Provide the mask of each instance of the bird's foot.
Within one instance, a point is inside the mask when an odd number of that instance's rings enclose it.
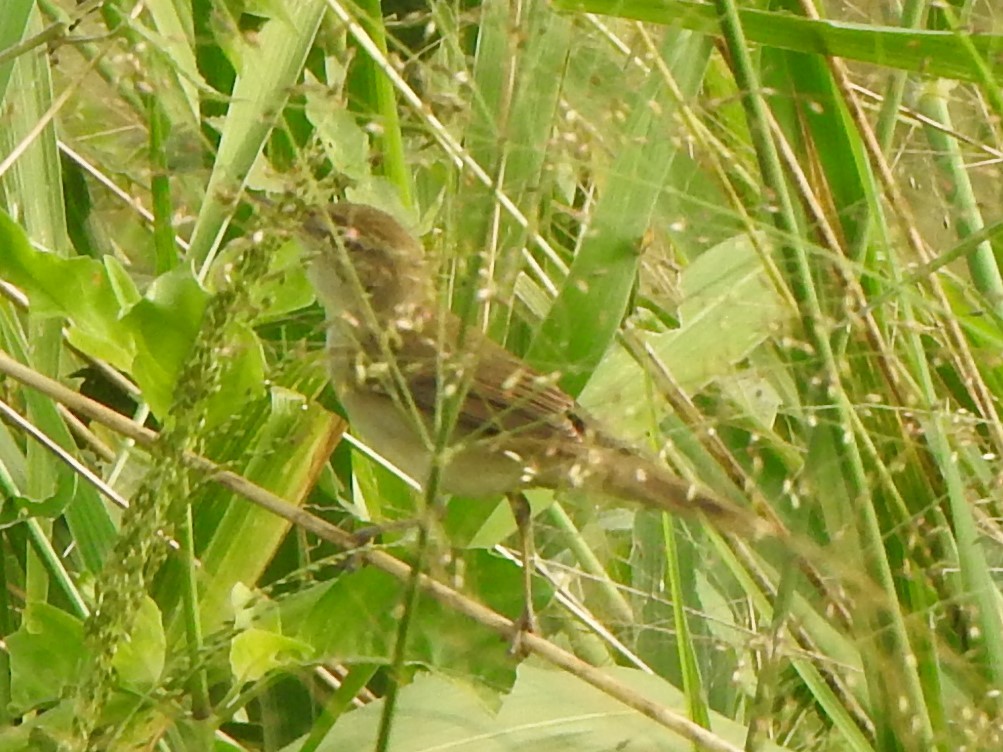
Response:
[[[513,623],[513,627],[508,654],[520,660],[528,656],[531,652],[526,643],[526,636],[539,634],[536,617],[531,604],[528,600],[522,613]]]
[[[362,547],[371,543],[377,538],[386,533],[405,531],[417,527],[419,523],[415,520],[401,520],[399,521],[368,525],[360,528],[352,533],[357,546]]]

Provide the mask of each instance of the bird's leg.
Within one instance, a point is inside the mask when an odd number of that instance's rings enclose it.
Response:
[[[370,544],[377,538],[386,533],[407,531],[418,527],[419,523],[418,520],[412,519],[401,520],[367,525],[356,530],[353,533],[356,545],[360,547]]]
[[[532,512],[529,502],[522,493],[511,493],[506,496],[516,522],[520,540],[520,554],[522,562],[524,604],[522,613],[516,623],[516,628],[512,637],[511,654],[518,657],[524,657],[527,653],[523,645],[523,638],[526,633],[536,633],[537,627],[532,597],[532,575],[534,563],[534,549],[532,529]]]

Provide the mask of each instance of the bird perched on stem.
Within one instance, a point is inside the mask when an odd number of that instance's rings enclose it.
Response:
[[[424,483],[436,464],[439,491],[473,497],[506,494],[530,487],[577,488],[642,504],[648,508],[686,515],[702,514],[726,532],[757,535],[773,532],[772,526],[745,509],[722,500],[677,477],[651,457],[609,438],[556,383],[556,378],[539,372],[438,305],[422,245],[390,215],[370,206],[343,202],[312,210],[301,225],[300,238],[308,250],[308,275],[327,314],[327,358],[334,387],[358,436],[409,475]]]

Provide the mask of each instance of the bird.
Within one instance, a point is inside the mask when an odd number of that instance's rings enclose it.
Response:
[[[424,246],[389,213],[368,205],[343,201],[308,209],[296,232],[306,251],[307,275],[326,314],[326,360],[332,383],[356,436],[422,484],[436,467],[437,489],[443,493],[477,498],[516,493],[528,488],[577,489],[687,517],[702,516],[724,531],[759,537],[771,533],[773,525],[749,510],[679,477],[648,453],[616,440],[559,386],[558,375],[541,373],[440,304]]]

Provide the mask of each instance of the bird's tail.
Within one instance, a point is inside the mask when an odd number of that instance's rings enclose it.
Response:
[[[779,536],[784,534],[779,525],[758,516],[752,511],[717,497],[668,471],[646,457],[621,449],[602,449],[598,456],[591,452],[589,472],[601,478],[604,493],[624,500],[636,502],[653,509],[691,517],[701,514],[722,531],[756,537]]]

